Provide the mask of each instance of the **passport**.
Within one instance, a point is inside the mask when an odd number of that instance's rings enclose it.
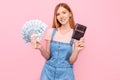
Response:
[[[80,40],[81,37],[84,37],[85,31],[86,33],[87,26],[77,23],[76,22],[75,28],[73,32],[72,37],[73,39]]]

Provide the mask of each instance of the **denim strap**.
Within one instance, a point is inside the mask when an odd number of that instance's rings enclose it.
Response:
[[[52,36],[51,41],[53,41],[53,38],[55,34],[56,30],[56,29],[55,27],[52,33]]]
[[[72,39],[71,37],[70,44],[73,45],[74,41],[73,37]]]

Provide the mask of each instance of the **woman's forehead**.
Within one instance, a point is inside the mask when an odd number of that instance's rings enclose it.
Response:
[[[57,13],[59,13],[63,11],[69,11],[67,9],[61,6],[60,6],[57,11]]]

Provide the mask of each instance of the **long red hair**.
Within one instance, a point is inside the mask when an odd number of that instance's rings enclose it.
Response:
[[[75,27],[75,22],[73,16],[73,14],[69,6],[65,3],[60,3],[55,7],[54,14],[52,27],[58,29],[61,25],[58,21],[56,15],[57,17],[57,12],[59,8],[59,7],[63,7],[68,10],[71,14],[71,16],[69,20],[70,26],[73,30]]]

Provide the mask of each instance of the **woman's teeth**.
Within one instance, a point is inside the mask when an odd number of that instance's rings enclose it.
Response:
[[[66,20],[62,19],[61,22],[64,22]]]

